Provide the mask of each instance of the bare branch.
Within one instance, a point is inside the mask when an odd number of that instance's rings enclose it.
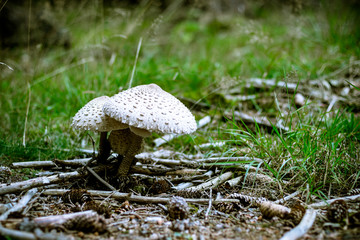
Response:
[[[357,195],[349,196],[333,199],[316,203],[314,203],[307,206],[316,209],[327,207],[333,202],[339,200],[343,200],[347,202],[350,201],[359,201],[360,199],[360,194]]]
[[[219,185],[232,177],[233,173],[231,172],[227,172],[211,180],[197,186],[188,188],[189,191],[195,191],[202,190],[210,188],[213,188]]]
[[[162,197],[150,197],[133,195],[132,193],[126,193],[106,191],[96,190],[88,190],[87,192],[92,196],[104,197],[108,197],[119,200],[128,200],[129,202],[148,203],[154,203],[167,204],[170,200],[172,198]],[[42,194],[47,195],[61,195],[70,190],[58,189],[49,189],[42,192]],[[209,200],[210,199],[199,199],[185,198],[186,202],[191,203],[204,204],[208,204]],[[220,202],[228,202],[239,203],[239,199],[220,199],[214,201],[214,204]]]
[[[301,193],[301,191],[297,191],[283,198],[277,200],[273,203],[283,203],[288,200],[293,198],[299,194]]]
[[[76,171],[73,172],[59,174],[47,177],[44,177],[46,176],[30,179],[25,181],[17,182],[10,184],[1,184],[0,187],[0,195],[26,190],[31,188],[43,186],[75,178],[80,178],[78,177],[84,176]]]
[[[43,161],[34,161],[22,162],[18,162],[12,163],[12,167],[15,168],[42,168],[57,167],[57,163],[58,164],[61,166],[83,166],[83,163],[87,164],[91,159],[92,158],[83,158],[83,159],[63,160]]]
[[[21,199],[15,206],[4,213],[0,216],[0,221],[2,221],[6,220],[11,213],[20,212],[23,210],[31,199],[37,192],[38,191],[37,188],[32,188],[34,189],[30,189]]]
[[[307,209],[305,214],[300,223],[296,227],[289,231],[284,234],[280,240],[294,240],[299,238],[306,234],[308,231],[312,226],[315,221],[317,213],[316,210],[312,209]]]
[[[17,239],[30,240],[34,240],[38,239],[34,234],[22,231],[14,230],[3,227],[0,223],[0,235],[6,237],[10,237],[10,239]]]

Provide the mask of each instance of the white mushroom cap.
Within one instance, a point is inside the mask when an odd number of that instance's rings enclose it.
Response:
[[[109,101],[110,98],[107,96],[101,96],[90,101],[76,113],[73,119],[71,126],[76,129],[83,130],[89,130],[94,131],[105,132],[113,130],[128,128],[129,126],[115,120],[104,114],[103,110],[103,106],[105,102]]]
[[[157,84],[150,84],[148,85],[142,85],[128,89],[113,96],[110,101],[106,102],[104,105],[103,110],[105,114],[121,122],[129,125],[131,129],[136,130],[135,133],[141,136],[141,129],[144,129],[150,132],[173,133],[178,134],[188,134],[194,132],[197,127],[196,122],[194,117],[187,107],[176,98],[163,90]],[[143,131],[144,136],[149,135],[146,131]]]

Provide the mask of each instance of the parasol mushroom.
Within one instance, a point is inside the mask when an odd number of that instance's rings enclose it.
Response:
[[[90,130],[96,132],[100,132],[99,152],[97,158],[98,162],[104,162],[109,157],[111,149],[109,143],[107,139],[107,132],[113,130],[128,128],[129,126],[115,120],[104,114],[103,110],[102,110],[104,103],[110,99],[108,96],[101,96],[90,101],[76,113],[73,119],[71,126],[76,129],[85,131],[86,130]]]
[[[171,94],[163,90],[157,84],[150,84],[148,85],[142,85],[134,87],[119,93],[110,98],[103,106],[104,113],[110,117],[124,124],[129,125],[129,129],[113,131],[110,133],[109,140],[112,149],[116,152],[124,156],[124,158],[119,167],[118,172],[119,177],[127,175],[135,155],[141,151],[142,142],[144,137],[150,136],[152,132],[182,134],[189,134],[193,132],[197,129],[195,118],[187,107]]]

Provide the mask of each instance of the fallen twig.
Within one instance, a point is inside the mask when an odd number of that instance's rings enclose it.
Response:
[[[225,115],[238,117],[245,122],[259,124],[257,125],[262,125],[268,128],[272,129],[274,126],[281,130],[286,132],[289,131],[289,128],[284,126],[279,123],[277,123],[274,125],[267,119],[265,117],[251,116],[245,113],[239,112],[240,111],[235,111],[232,113],[228,113]]]
[[[174,170],[173,168],[170,168],[162,166],[156,166],[143,164],[141,165],[136,165],[131,167],[130,171],[131,173],[135,173],[142,174],[150,176],[164,176],[165,174]]]
[[[47,177],[41,177],[30,179],[25,181],[17,182],[10,184],[1,184],[0,187],[0,195],[26,190],[31,188],[38,187],[55,183],[75,178],[78,178],[85,175],[83,175],[76,171],[72,172],[66,173],[62,173]]]
[[[37,192],[37,188],[33,188],[28,191],[15,206],[3,213],[0,217],[0,221],[2,221],[6,220],[11,213],[19,212],[23,210],[31,199]],[[1,223],[0,224],[0,236],[10,237],[11,238],[17,239],[34,240],[38,238],[34,235],[34,234],[26,232],[14,230],[3,227]]]
[[[102,178],[91,168],[87,166],[86,165],[86,169],[95,177],[103,184],[111,190],[114,191],[116,191],[116,189]]]
[[[339,200],[343,200],[347,202],[348,201],[359,201],[360,199],[360,194],[357,195],[349,196],[333,199],[327,200],[321,202],[315,203],[309,205],[307,206],[316,209],[323,208],[328,206],[333,202]]]
[[[12,163],[12,167],[15,168],[42,168],[57,167],[58,165],[63,166],[83,166],[83,163],[87,163],[92,159],[90,158],[83,158],[83,159],[63,160],[43,161],[34,161],[22,162],[18,162]]]
[[[211,188],[213,188],[219,185],[232,177],[233,173],[231,172],[227,172],[211,180],[197,186],[191,187],[186,190],[193,191],[197,191],[206,189]]]
[[[160,164],[161,164],[165,166],[173,167],[178,166],[182,166],[195,168],[199,167],[206,168],[211,167],[215,164],[219,165],[233,166],[237,167],[239,166],[245,168],[250,168],[258,169],[248,165],[240,165],[238,164],[242,161],[248,162],[250,161],[254,161],[260,163],[264,162],[263,161],[262,159],[251,157],[214,157],[210,158],[196,159],[192,161],[188,160],[163,159],[154,157],[150,158],[152,159],[146,159],[152,161],[155,163]],[[227,163],[229,162],[234,162],[232,163]],[[236,162],[238,161],[239,163]]]
[[[283,203],[288,200],[291,199],[301,193],[301,191],[297,191],[283,198],[279,199],[273,202],[276,203]]]
[[[247,87],[270,88],[276,87],[285,88],[288,92],[289,90],[292,92],[296,90],[297,88],[297,84],[295,83],[291,83],[282,81],[278,81],[275,79],[267,79],[255,78],[251,78],[246,81],[246,83]]]
[[[229,180],[225,182],[225,186],[228,187],[233,187],[237,186],[240,182],[242,178],[241,176],[239,177],[237,177]]]
[[[227,94],[223,96],[226,100],[233,101],[246,101],[255,99],[261,97],[258,95],[234,95],[236,96]]]
[[[209,197],[209,205],[206,212],[205,213],[205,220],[207,220],[212,206],[212,188],[210,188]]]
[[[30,240],[34,240],[38,239],[35,235],[35,234],[23,231],[14,230],[3,227],[1,223],[0,224],[0,235],[6,237],[7,237],[10,239],[17,239]]]
[[[235,162],[239,161],[249,162],[253,161],[261,163],[263,162],[263,160],[259,158],[242,156],[243,157],[214,157],[210,158],[198,159],[197,158],[196,163],[210,163],[227,162]]]
[[[86,211],[78,212],[60,215],[47,216],[34,218],[33,221],[38,227],[44,228],[53,227],[51,228],[57,227],[62,225],[71,219],[72,219],[76,218],[80,216],[83,217],[88,217],[88,218],[98,214],[94,211],[92,210],[88,210]]]
[[[15,206],[8,210],[0,216],[0,221],[2,221],[6,220],[11,213],[19,212],[23,210],[31,199],[37,192],[38,191],[37,188],[32,188],[34,189],[30,189],[21,199]]]
[[[150,197],[133,195],[132,193],[125,193],[108,191],[94,190],[89,190],[87,191],[91,196],[96,197],[96,196],[101,197],[108,197],[119,200],[128,200],[129,202],[148,203],[157,203],[166,204],[169,202],[170,198],[164,197]],[[44,195],[61,195],[70,190],[60,189],[48,189],[41,193]],[[201,199],[185,198],[186,202],[191,203],[204,204],[208,204],[209,200],[210,199]],[[214,203],[221,202],[230,202],[237,203],[240,201],[237,199],[218,199],[220,200],[215,200]]]
[[[205,169],[194,169],[184,168],[186,169],[182,169],[171,171],[172,172],[167,172],[166,175],[177,175],[184,176],[182,175],[189,176],[194,176],[195,174],[202,174],[208,171],[204,170]],[[198,176],[200,175],[196,175]]]
[[[214,166],[219,167],[226,167],[227,169],[234,168],[238,170],[248,171],[255,172],[262,172],[262,170],[257,167],[254,167],[248,164],[243,165],[238,163],[230,163],[224,162],[222,163],[215,163],[217,164],[211,163],[203,163],[201,167],[206,169],[210,169],[214,167]]]
[[[195,149],[199,150],[203,149],[207,149],[215,147],[222,147],[226,145],[226,141],[216,141],[218,142],[213,142],[201,144],[199,145],[195,145]]]
[[[309,208],[311,209],[307,209],[306,212],[301,221],[296,227],[289,231],[284,234],[280,240],[293,240],[297,239],[301,237],[308,232],[308,231],[312,226],[315,221],[317,213],[316,210]]]
[[[181,152],[177,152],[163,149],[152,152],[144,152],[136,155],[135,157],[140,160],[150,160],[154,158],[161,159],[166,159],[174,157],[176,157],[180,159],[186,159],[190,160],[204,158],[204,154],[185,154]],[[215,156],[219,154],[214,154],[212,155]]]
[[[189,182],[183,182],[181,183],[176,186],[172,187],[172,189],[176,189],[174,190],[179,191],[190,187],[193,186],[193,183]]]

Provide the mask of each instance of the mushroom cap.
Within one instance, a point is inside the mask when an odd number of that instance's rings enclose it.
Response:
[[[76,129],[83,130],[89,130],[94,131],[105,132],[113,130],[128,128],[129,126],[113,119],[106,115],[105,114],[102,109],[105,102],[109,101],[110,98],[107,96],[101,96],[90,101],[76,113],[73,119],[71,126]]]
[[[196,122],[194,117],[188,108],[176,98],[172,95],[163,90],[157,84],[150,84],[148,85],[142,85],[134,87],[119,93],[110,98],[112,100],[105,102],[103,109],[104,113],[114,119],[135,128],[144,129],[150,132],[170,133],[181,134],[188,134],[194,132],[197,128]]]

